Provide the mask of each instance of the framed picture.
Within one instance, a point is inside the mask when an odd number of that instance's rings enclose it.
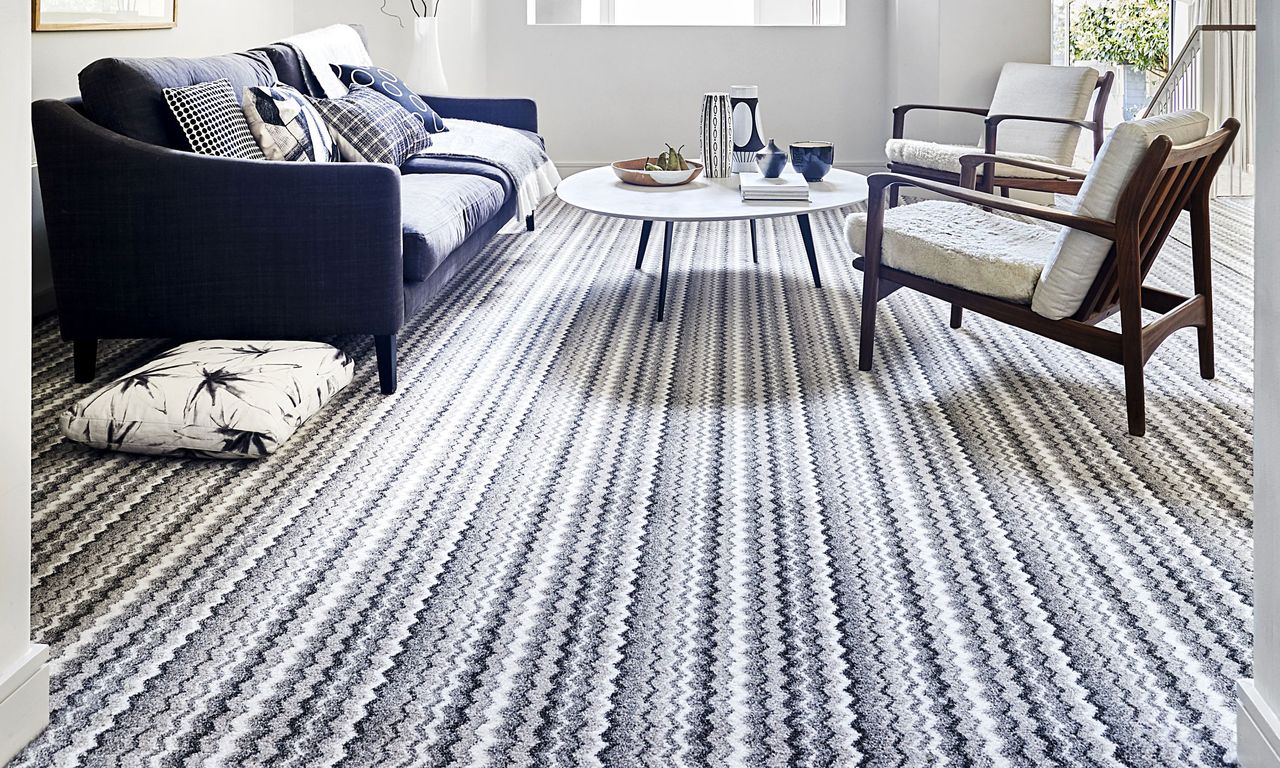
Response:
[[[163,29],[176,26],[176,0],[33,0],[32,31],[111,30]]]

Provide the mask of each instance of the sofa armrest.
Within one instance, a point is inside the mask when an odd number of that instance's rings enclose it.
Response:
[[[165,337],[284,338],[348,333],[381,334],[396,333],[403,320],[403,269],[399,171],[387,165],[266,162],[203,156],[136,142],[92,123],[67,102],[43,101],[33,105],[33,124],[60,320],[64,338]]]
[[[537,107],[535,101],[518,98],[485,98],[439,97],[424,97],[433,109],[446,119],[450,118],[470,120],[501,125],[511,128],[538,133]]]

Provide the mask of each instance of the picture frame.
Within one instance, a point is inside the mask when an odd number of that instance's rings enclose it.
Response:
[[[176,12],[177,0],[32,0],[32,30],[36,32],[55,32],[59,31],[168,29],[176,26]]]

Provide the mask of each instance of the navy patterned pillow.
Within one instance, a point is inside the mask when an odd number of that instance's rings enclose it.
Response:
[[[422,97],[413,91],[401,78],[387,70],[372,66],[345,65],[331,64],[331,68],[343,84],[349,86],[364,86],[373,89],[394,101],[420,120],[429,133],[440,133],[448,130],[443,120]]]
[[[337,145],[320,114],[302,93],[285,84],[278,83],[273,87],[255,86],[246,88],[244,92],[243,109],[251,132],[267,158],[274,161],[336,162],[341,159]]]

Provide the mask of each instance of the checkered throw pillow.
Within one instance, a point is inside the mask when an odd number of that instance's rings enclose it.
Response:
[[[345,161],[383,163],[399,166],[411,156],[431,146],[431,139],[423,124],[392,100],[367,87],[353,87],[347,95],[339,99],[311,99],[328,125]]]
[[[230,82],[225,79],[184,87],[163,89],[164,97],[194,152],[201,154],[246,159],[265,159],[263,152],[251,133],[246,119]]]

